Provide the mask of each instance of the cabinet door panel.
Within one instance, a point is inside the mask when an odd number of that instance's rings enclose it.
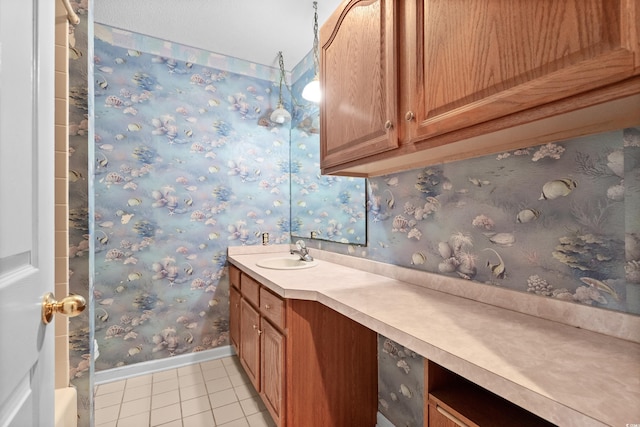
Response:
[[[395,33],[394,16],[395,2],[390,0],[353,0],[339,13],[334,14],[321,29],[321,70],[320,75],[323,91],[320,116],[321,122],[321,164],[323,168],[339,164],[362,157],[398,147],[396,115],[397,102]]]
[[[262,390],[261,394],[266,405],[274,420],[278,426],[283,427],[284,391],[284,372],[285,350],[284,337],[268,322],[262,319],[262,332],[261,336],[262,354],[262,364],[261,368],[262,376]]]
[[[230,287],[229,310],[229,332],[230,340],[237,354],[240,354],[240,349],[239,345],[240,341],[240,308],[241,294],[234,287]]]
[[[571,96],[626,79],[636,73],[637,42],[635,33],[628,21],[636,16],[638,0],[496,0],[479,1],[421,0],[418,15],[418,45],[423,47],[415,62],[419,83],[414,137],[423,138],[449,132]]]
[[[243,298],[240,303],[241,316],[240,341],[240,360],[256,390],[260,390],[260,338],[259,334],[260,320],[259,313]]]

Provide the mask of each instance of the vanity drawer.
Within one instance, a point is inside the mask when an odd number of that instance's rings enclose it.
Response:
[[[277,327],[284,330],[285,324],[285,317],[284,300],[270,292],[264,288],[260,288],[260,310],[262,315],[273,323]]]
[[[229,265],[229,277],[230,285],[234,287],[239,290],[240,290],[240,283],[241,271],[236,267],[232,265]]]
[[[250,302],[256,307],[259,307],[260,303],[259,302],[260,284],[256,281],[250,277],[245,274],[241,274],[241,290],[242,296]]]

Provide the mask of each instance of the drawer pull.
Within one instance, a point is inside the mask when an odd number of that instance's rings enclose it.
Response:
[[[393,125],[393,123],[389,120],[387,120],[384,125],[385,129],[388,130],[392,129]]]
[[[415,117],[414,113],[412,111],[408,111],[405,115],[405,120],[408,121],[412,121]]]
[[[436,408],[438,412],[450,420],[457,425],[461,427],[469,427],[468,425],[452,414],[445,409],[438,405],[437,404]]]
[[[269,304],[265,304],[265,309],[269,310],[270,308],[271,310],[271,305]]]

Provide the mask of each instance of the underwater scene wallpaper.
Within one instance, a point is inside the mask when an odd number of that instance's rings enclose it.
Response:
[[[366,256],[376,260],[567,301],[636,314],[640,312],[640,128],[630,128],[612,132],[404,172],[368,180],[371,192],[368,210],[369,240]]]
[[[267,232],[271,243],[289,243],[289,128],[273,125],[268,119],[274,101],[273,82],[109,44],[95,38],[95,166],[94,187],[95,209],[95,266],[94,289],[96,323],[95,334],[100,353],[95,363],[97,371],[133,363],[228,345],[228,283],[226,271],[226,252],[228,245],[262,245],[262,234]]]
[[[69,82],[68,109],[69,167],[68,197],[69,203],[69,247],[68,251],[69,263],[68,280],[70,292],[82,295],[90,301],[90,284],[89,261],[90,254],[89,225],[88,154],[89,150],[88,63],[88,30],[87,15],[89,6],[87,0],[71,0],[71,5],[81,19],[77,26],[69,24]],[[91,345],[91,309],[86,309],[78,316],[69,319],[69,383],[77,389],[78,403],[78,427],[90,426],[91,410],[91,376],[92,368]]]
[[[424,358],[407,348],[381,335],[378,335],[378,409],[390,422],[399,427],[418,427],[423,426],[424,388]]]

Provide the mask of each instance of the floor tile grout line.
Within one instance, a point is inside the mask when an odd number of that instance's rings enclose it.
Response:
[[[234,376],[243,374],[238,368],[239,363],[231,357],[232,358],[219,359],[221,362],[221,366],[215,366],[209,369],[219,368],[222,367],[226,376],[215,379],[227,378],[232,387],[212,392],[210,393],[206,383],[208,382],[204,378],[204,368],[202,365],[203,362],[198,363],[196,372],[199,373],[200,377],[203,381],[204,386],[207,393],[206,395],[209,400],[209,410],[214,420],[214,425],[218,425],[215,419],[214,409],[218,409],[235,403],[239,405],[243,416],[237,420],[244,419],[249,424],[249,417],[258,414],[262,414],[263,418],[268,411],[262,410],[261,411],[258,400],[257,405],[256,412],[248,415],[241,403],[242,401],[249,400],[255,401],[258,396],[251,390],[252,386],[248,381],[237,385],[232,382],[230,377]],[[212,407],[210,399],[210,395],[219,392],[229,392],[234,394],[234,401],[227,405],[223,405],[217,408]],[[182,425],[184,422],[184,417],[182,409],[183,397],[183,393],[179,382],[180,376],[192,375],[194,373],[190,372],[184,375],[180,375],[178,369],[180,368],[176,368],[176,374],[175,381],[177,381],[178,403],[180,414],[180,418],[173,421],[179,421]],[[150,376],[150,382],[149,384],[151,388],[149,399],[150,399],[150,408],[148,412],[149,418],[149,424],[151,427],[151,413],[154,409],[152,408],[153,397],[155,396],[154,391],[154,384],[161,383],[165,381],[169,381],[174,379],[169,379],[162,381],[153,381],[153,374],[146,374]],[[117,425],[121,419],[120,416],[123,404],[124,404],[124,396],[126,389],[126,380],[118,408],[118,417],[115,421]],[[239,396],[238,388],[249,388],[249,393],[243,391],[244,400]],[[190,387],[197,384],[191,384],[184,387]],[[186,365],[192,368],[195,365]],[[186,401],[191,400],[194,398],[185,400]],[[267,423],[267,425],[271,425],[271,423]]]

